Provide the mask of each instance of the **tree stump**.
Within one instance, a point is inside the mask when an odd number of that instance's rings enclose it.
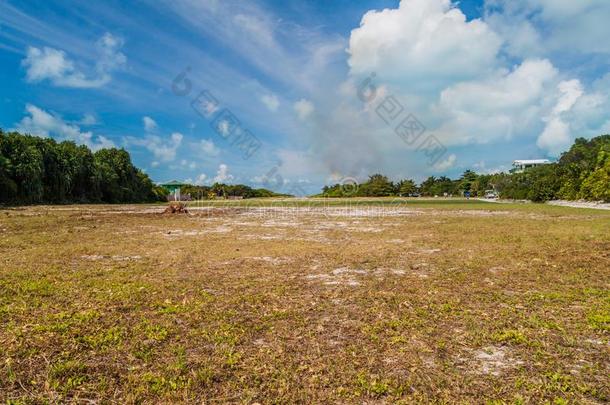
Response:
[[[168,208],[167,206],[163,214],[187,214],[188,212],[186,205],[180,202],[173,201],[169,203]]]

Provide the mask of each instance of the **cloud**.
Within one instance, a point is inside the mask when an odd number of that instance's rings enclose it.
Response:
[[[158,127],[158,126],[155,120],[150,117],[146,116],[144,116],[142,120],[143,120],[143,122],[144,128],[146,132],[150,132],[155,131]]]
[[[348,64],[352,75],[368,75],[375,71],[380,78],[437,88],[448,83],[480,76],[496,66],[496,56],[501,46],[501,39],[485,22],[478,20],[466,21],[465,15],[449,0],[402,0],[397,9],[372,10],[366,13],[361,20],[360,27],[353,30],[350,37],[348,50],[349,56]]]
[[[610,13],[610,3],[606,0],[486,0],[486,19],[493,28],[502,34],[507,43],[507,49],[511,54],[519,56],[527,56],[535,52],[542,54],[556,52],[563,53],[610,53],[610,26],[607,22],[607,17]]]
[[[194,181],[193,183],[196,185],[203,185],[207,183],[208,181],[207,176],[205,173],[201,173]]]
[[[99,59],[96,65],[97,74],[105,75],[125,64],[127,59],[125,55],[119,51],[124,46],[124,40],[109,33],[105,33],[96,43],[96,48],[99,55]]]
[[[182,159],[179,166],[173,165],[169,167],[174,170],[177,168],[183,169],[186,168],[193,170],[197,168],[197,163],[193,161],[189,161],[185,159]]]
[[[72,141],[78,144],[85,145],[94,151],[104,148],[110,148],[115,146],[113,142],[107,138],[100,135],[96,136],[90,131],[82,132],[79,126],[65,122],[62,118],[46,111],[32,104],[26,104],[26,112],[30,115],[23,118],[17,125],[17,130],[21,132],[43,137],[52,137],[60,141]]]
[[[493,75],[484,79],[457,83],[448,87],[441,92],[439,101],[434,108],[437,118],[441,122],[437,135],[441,141],[447,145],[474,143],[489,143],[502,139],[509,139],[517,135],[525,135],[540,122],[540,115],[545,107],[547,92],[552,89],[558,75],[557,71],[548,60],[527,60],[511,71],[500,70]]]
[[[241,14],[237,14],[234,18],[235,25],[247,36],[260,45],[269,47],[274,45],[273,31],[273,27],[269,24],[268,20],[260,16]]]
[[[494,167],[489,168],[487,167],[487,163],[484,161],[480,161],[478,162],[473,164],[472,166],[474,170],[478,173],[483,174],[495,174],[500,173],[507,172],[511,169],[509,166],[505,165],[501,165]]]
[[[602,40],[602,32],[610,34],[610,26],[598,15],[609,15],[610,2],[603,0],[590,0],[579,2],[559,0],[487,0],[484,19],[467,21],[461,11],[449,0],[402,0],[398,8],[366,12],[359,27],[351,32],[349,52],[350,77],[357,83],[366,75],[376,74],[377,102],[385,93],[395,95],[403,104],[405,110],[414,113],[444,145],[491,144],[520,137],[534,141],[538,147],[555,156],[572,143],[574,133],[593,135],[608,127],[607,97],[610,86],[610,74],[606,85],[597,85],[598,89],[587,93],[580,81],[561,71],[552,62],[553,51],[557,51],[561,57],[576,52],[606,52],[609,42]],[[347,152],[354,156],[355,144],[345,142]],[[327,126],[317,131],[340,137]],[[368,133],[375,134],[375,125],[368,124]],[[364,112],[373,111],[375,106],[364,105]],[[508,60],[518,60],[516,66],[507,66]],[[574,21],[580,28],[568,27]],[[352,119],[367,123],[360,116]],[[373,151],[370,156],[384,156]],[[583,41],[593,43],[581,47]],[[571,42],[575,48],[566,47]]]
[[[462,83],[492,80],[510,74],[510,70],[501,68],[503,64],[498,55],[503,40],[482,20],[467,21],[463,13],[448,0],[402,0],[397,8],[366,12],[359,27],[351,31],[348,50],[349,73],[338,88],[327,88],[323,96],[316,100],[316,114],[311,117],[311,128],[304,128],[310,133],[311,151],[316,166],[323,166],[327,172],[363,179],[371,173],[378,171],[393,174],[412,171],[433,172],[440,170],[427,165],[424,153],[416,151],[417,145],[406,145],[394,131],[398,122],[385,123],[377,114],[376,109],[385,96],[394,95],[403,106],[401,120],[410,113],[415,115],[431,133],[439,137],[446,135],[450,140],[447,145],[468,143],[475,139],[485,139],[491,131],[480,134],[468,127],[458,127],[459,135],[454,132],[456,125],[444,125],[450,122],[462,124],[448,113],[450,103],[469,103],[457,92],[449,92],[444,102],[440,102],[443,90]],[[375,74],[376,97],[374,102],[364,103],[357,97],[363,78]],[[293,107],[301,120],[311,115],[312,109],[306,100],[302,100]],[[454,165],[456,158],[450,158],[438,167],[444,170]],[[470,123],[478,123],[486,117],[483,113],[469,119]]]
[[[84,72],[68,57],[64,51],[49,47],[38,48],[29,46],[26,52],[26,58],[21,62],[26,69],[26,81],[33,83],[49,80],[54,86],[78,88],[96,88],[107,84],[111,79],[111,73],[126,62],[126,57],[118,50],[123,46],[123,41],[109,33],[105,33],[96,44],[97,61],[93,70],[89,75]]]
[[[444,160],[434,165],[434,169],[440,172],[443,172],[451,168],[455,165],[457,158],[455,154],[451,154]]]
[[[276,152],[276,154],[280,162],[279,169],[279,174],[284,177],[303,177],[315,173],[318,168],[318,164],[317,160],[309,151],[285,149],[281,149]]]
[[[278,97],[274,94],[267,94],[269,95],[264,95],[260,98],[263,103],[270,111],[275,112],[277,111],[280,104]]]
[[[176,13],[188,27],[209,38],[237,55],[259,74],[269,77],[284,85],[309,91],[324,85],[320,82],[326,80],[331,69],[338,66],[342,61],[346,41],[337,34],[329,35],[317,27],[312,29],[286,20],[275,12],[274,7],[258,1],[244,2],[185,0],[177,0],[167,3],[172,11]],[[223,71],[233,70],[225,65]]]
[[[205,139],[200,141],[200,148],[203,153],[209,156],[218,156],[220,153],[220,151],[216,146],[212,140],[205,140]]]
[[[588,92],[579,97],[572,108],[564,114],[565,119],[569,120],[573,131],[580,136],[597,136],[595,135],[610,133],[610,118],[608,114],[610,110],[610,73],[607,73],[605,76],[595,81],[592,85]]]
[[[210,183],[210,179],[208,179],[206,174],[205,173],[201,173],[194,179],[190,177],[185,179],[184,178],[184,183],[189,184],[197,185],[198,186],[202,186]],[[202,196],[196,196],[199,197],[204,197]]]
[[[223,163],[224,164],[220,164],[218,169],[216,175],[213,180],[214,183],[230,183],[233,181],[234,177],[233,175],[229,174],[229,169],[227,165]]]
[[[573,140],[569,123],[564,120],[563,114],[570,111],[577,101],[583,94],[582,86],[579,80],[561,81],[557,87],[560,93],[559,97],[556,104],[550,114],[545,118],[546,126],[537,141],[537,146],[546,151],[553,156],[557,156],[568,148]]]
[[[178,148],[180,147],[183,139],[183,134],[174,131],[167,140],[157,135],[149,134],[141,138],[133,137],[126,137],[126,144],[131,145],[142,146],[153,154],[154,158],[160,161],[165,162],[173,161],[175,159]]]
[[[220,120],[222,121],[218,122],[217,129],[221,132],[222,136],[226,137],[227,136],[229,135],[230,127],[230,123],[226,120]]]
[[[521,46],[533,54],[526,58],[507,58],[501,47],[506,39],[483,19],[468,21],[450,0],[402,0],[397,8],[366,12],[359,28],[352,30],[349,42],[349,74],[338,89],[330,88],[312,120],[310,131],[312,150],[318,164],[323,164],[329,172],[356,177],[375,171],[381,171],[389,174],[414,170],[422,173],[449,170],[456,167],[457,155],[451,150],[437,166],[427,166],[424,154],[401,141],[394,131],[401,119],[411,113],[447,148],[460,145],[493,144],[513,140],[535,149],[536,138],[550,122],[558,130],[556,123],[548,119],[562,97],[556,90],[560,82],[569,82],[573,77],[557,68],[549,58],[535,56],[535,49],[527,42],[539,35],[535,30],[524,30]],[[391,122],[383,121],[375,110],[387,95],[394,95],[402,106],[400,118]],[[357,95],[365,76],[373,79],[376,95],[372,102],[360,102]],[[573,123],[584,110],[584,94],[570,110],[559,115],[575,131]],[[598,96],[588,102],[593,105],[600,100]],[[507,151],[500,159],[512,159]],[[471,153],[459,158],[468,159]]]
[[[89,126],[94,125],[98,123],[97,118],[92,114],[85,114],[81,120],[78,122],[82,125]]]
[[[26,75],[28,81],[35,82],[50,78],[57,79],[61,79],[69,75],[75,70],[72,62],[66,59],[65,53],[62,51],[46,47],[42,49],[31,47],[27,51],[27,56],[23,63],[23,65],[28,67]]]
[[[142,137],[136,137],[130,136],[125,138],[125,143],[128,145],[134,145],[143,147],[152,153],[155,159],[157,167],[161,162],[170,162],[175,160],[177,152],[181,145],[184,137],[181,133],[177,132],[172,133],[168,140],[156,134],[158,127],[157,122],[152,118],[148,116],[144,116],[142,119],[143,126],[146,134]],[[182,159],[181,164],[183,166],[187,166],[187,161]]]
[[[305,99],[301,99],[295,102],[293,107],[296,113],[299,120],[304,121],[312,114],[315,108],[312,102]]]

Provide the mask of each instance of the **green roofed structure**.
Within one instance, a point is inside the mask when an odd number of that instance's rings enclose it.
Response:
[[[188,185],[185,183],[181,183],[175,180],[169,182],[160,184],[160,186],[164,188],[169,191],[170,195],[173,195],[174,200],[176,201],[180,201],[181,194],[180,193],[181,187]]]

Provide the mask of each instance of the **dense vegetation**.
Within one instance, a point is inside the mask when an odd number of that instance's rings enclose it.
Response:
[[[52,139],[20,134],[15,132],[7,133],[0,130],[0,203],[7,204],[72,203],[100,202],[121,203],[154,201],[159,198],[159,191],[146,174],[132,164],[129,153],[122,149],[101,149],[94,153],[85,146],[66,141],[59,143]]]
[[[534,201],[546,201],[556,199],[574,200],[579,199],[598,201],[610,201],[610,135],[604,135],[588,140],[579,137],[570,149],[562,154],[558,162],[529,169],[519,173],[478,174],[470,170],[465,171],[460,178],[455,180],[445,177],[430,177],[417,186],[413,180],[405,180],[393,182],[383,175],[375,174],[362,184],[339,184],[324,187],[321,196],[330,197],[341,197],[406,196],[418,194],[426,196],[461,196],[468,192],[471,196],[484,196],[486,190],[495,190],[501,198],[516,199],[528,199]]]
[[[263,188],[255,189],[243,184],[233,184],[215,183],[211,186],[199,185],[188,185],[181,188],[182,199],[201,199],[224,198],[234,197],[249,198],[276,197],[289,196],[285,194],[279,194]]]

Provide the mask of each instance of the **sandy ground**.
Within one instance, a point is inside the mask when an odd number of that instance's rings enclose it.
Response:
[[[560,206],[578,208],[586,208],[606,210],[610,210],[610,203],[597,202],[581,201],[571,201],[557,200],[555,201],[550,201],[546,204],[557,206]]]

